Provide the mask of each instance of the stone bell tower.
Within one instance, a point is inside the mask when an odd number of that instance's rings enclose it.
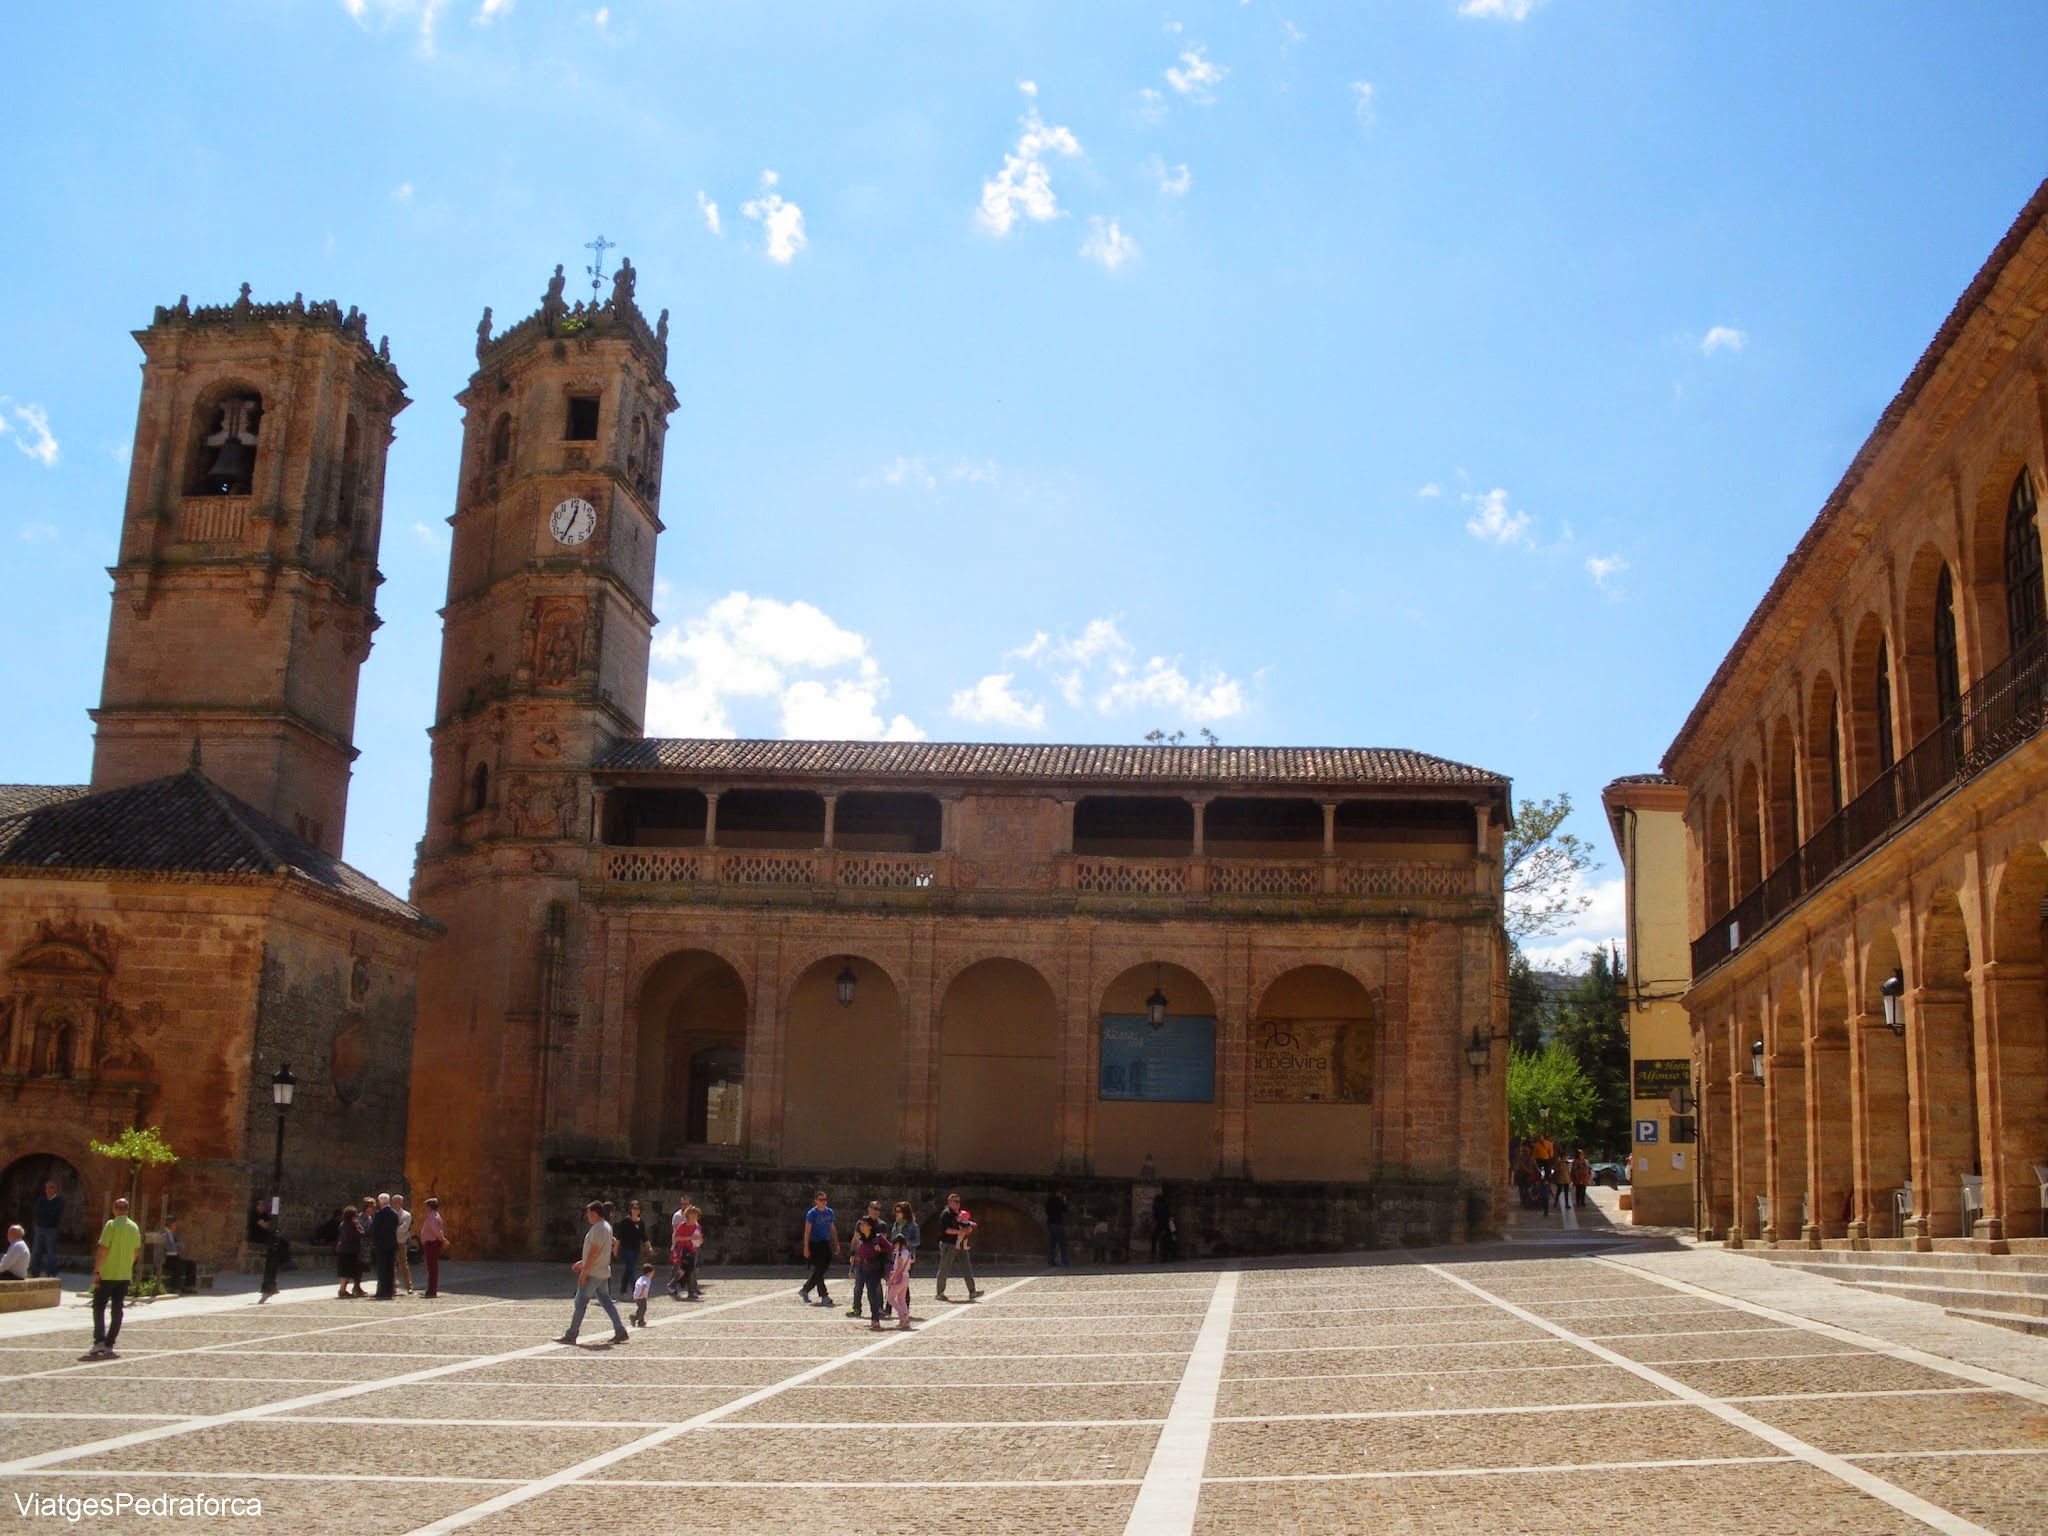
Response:
[[[384,469],[394,416],[409,402],[385,344],[369,345],[366,318],[331,302],[252,303],[246,283],[233,304],[193,309],[183,297],[135,335],[145,358],[100,706],[91,713],[96,725],[92,789],[105,790],[177,772],[199,751],[206,773],[223,788],[330,853],[340,853],[351,770],[358,676],[374,632]]]
[[[494,336],[488,308],[478,329],[478,368],[458,400],[465,412],[432,754],[428,817],[412,899],[450,932],[422,961],[409,1164],[487,1245],[527,1242],[534,1144],[558,1128],[549,1083],[570,1069],[583,920],[575,897],[592,838],[591,766],[610,742],[641,735],[647,686],[662,447],[676,397],[666,377],[667,312],[651,327],[634,301],[635,272],[622,262],[608,302],[567,305],[559,266],[538,311]]]

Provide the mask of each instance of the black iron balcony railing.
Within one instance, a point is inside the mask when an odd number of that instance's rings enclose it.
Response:
[[[1883,773],[1692,942],[1692,971],[1695,979],[1713,967],[1939,796],[1981,771],[2042,730],[2048,702],[2048,633],[2029,640],[1963,695],[1955,711]]]

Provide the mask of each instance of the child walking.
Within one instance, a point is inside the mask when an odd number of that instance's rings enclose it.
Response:
[[[921,1229],[910,1202],[898,1200],[893,1207],[894,1220],[889,1237],[894,1251],[887,1286],[889,1304],[897,1316],[898,1331],[913,1331],[909,1316],[910,1279],[916,1252],[921,1242]]]
[[[853,1247],[857,1297],[865,1297],[872,1331],[882,1331],[883,1285],[891,1265],[894,1249],[889,1237],[882,1232],[876,1218],[864,1216],[857,1222]]]
[[[654,1263],[642,1263],[641,1272],[634,1282],[633,1295],[635,1306],[632,1322],[634,1327],[645,1327],[647,1323],[647,1310],[655,1268]]]

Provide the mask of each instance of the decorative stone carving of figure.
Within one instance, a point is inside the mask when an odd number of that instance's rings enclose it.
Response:
[[[623,309],[633,303],[637,276],[629,258],[623,258],[614,275],[613,289],[611,302],[614,309]]]
[[[513,834],[523,836],[533,834],[533,799],[531,782],[526,776],[515,776],[507,787],[505,803],[512,820]]]
[[[567,307],[564,299],[565,281],[563,265],[558,263],[547,286],[542,305],[542,313],[546,327],[551,334],[560,317],[566,313]]]
[[[118,1002],[109,1002],[103,1011],[100,1045],[100,1069],[103,1076],[147,1075],[153,1065],[152,1059],[136,1040],[137,1028],[129,1020],[125,1009]],[[141,1028],[143,1032],[151,1031],[155,1021],[154,1007],[141,1011]]]
[[[368,993],[371,976],[369,963],[364,956],[356,956],[352,963],[348,987],[350,1003],[357,1005],[362,1004]]]
[[[33,1069],[37,1075],[48,1077],[70,1077],[71,1071],[73,1035],[73,1022],[69,1010],[58,1004],[45,1009],[38,1019],[35,1032]]]
[[[559,612],[549,620],[544,631],[538,673],[543,683],[561,683],[570,680],[576,671],[578,659],[575,618],[571,615]]]
[[[665,307],[660,313],[656,331],[656,339],[665,358],[666,354],[669,332],[669,312]]]
[[[565,778],[558,783],[553,795],[552,816],[556,835],[566,837],[574,835],[578,797],[577,786],[573,780]]]

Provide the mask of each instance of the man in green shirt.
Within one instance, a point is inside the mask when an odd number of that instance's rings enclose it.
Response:
[[[125,1197],[114,1200],[112,1216],[104,1226],[95,1249],[92,1302],[95,1342],[82,1360],[118,1359],[114,1349],[124,1318],[125,1298],[133,1276],[133,1265],[142,1243],[140,1229],[128,1215],[129,1203]],[[106,1315],[111,1304],[111,1324]]]

